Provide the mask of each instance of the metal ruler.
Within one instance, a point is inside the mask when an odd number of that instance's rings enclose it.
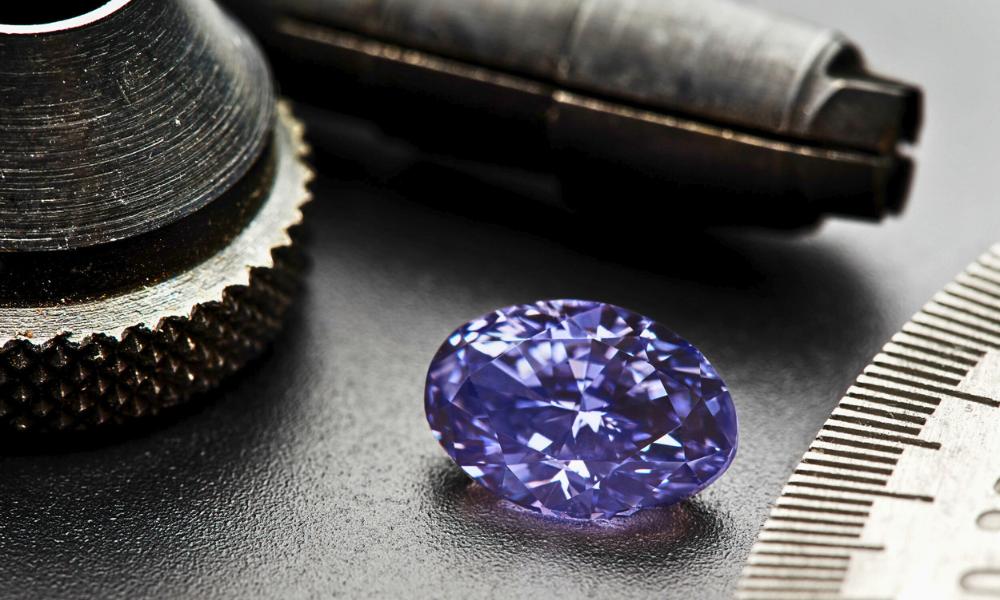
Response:
[[[779,496],[751,552],[738,587],[738,599],[932,599],[1000,597],[1000,248],[999,244],[978,259],[907,322],[858,377],[826,421]]]

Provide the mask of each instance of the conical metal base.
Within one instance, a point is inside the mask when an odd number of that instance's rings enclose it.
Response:
[[[114,0],[88,14],[52,24],[0,25],[0,63],[8,74],[13,101],[0,105],[0,147],[4,161],[0,185],[0,429],[34,432],[77,430],[120,423],[158,413],[211,389],[262,351],[279,328],[297,283],[292,231],[299,223],[311,173],[303,162],[302,128],[285,104],[277,104],[268,68],[252,40],[212,3],[193,0]]]

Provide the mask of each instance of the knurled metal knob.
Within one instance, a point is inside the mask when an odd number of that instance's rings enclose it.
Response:
[[[55,22],[0,24],[0,53],[6,101],[0,105],[0,431],[64,431],[114,424],[157,413],[209,390],[261,352],[277,331],[295,292],[299,262],[293,244],[311,173],[304,163],[303,131],[287,104],[277,101],[269,68],[254,40],[212,2],[196,0],[111,0],[86,13]]]

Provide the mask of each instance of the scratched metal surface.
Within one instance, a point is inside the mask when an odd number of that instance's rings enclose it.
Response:
[[[926,86],[928,110],[913,198],[904,218],[878,226],[840,222],[803,236],[695,236],[680,243],[650,231],[640,252],[629,238],[546,237],[558,220],[520,231],[527,217],[493,225],[424,208],[417,200],[350,180],[349,165],[326,166],[315,188],[311,249],[314,265],[300,304],[270,355],[205,406],[156,427],[101,444],[50,449],[6,449],[0,459],[0,596],[5,597],[361,597],[526,597],[726,598],[734,592],[742,565],[772,501],[844,390],[895,330],[963,267],[996,240],[995,161],[1000,80],[986,76],[984,66],[1000,49],[994,29],[1000,8],[972,0],[939,4],[892,1],[769,0],[762,3],[839,27],[858,40],[876,66]],[[508,510],[468,485],[431,439],[422,416],[422,382],[426,363],[443,336],[458,322],[497,306],[544,297],[573,295],[615,301],[669,324],[706,351],[732,388],[742,423],[741,453],[727,475],[693,502],[604,527],[556,523]],[[450,180],[433,181],[438,193],[491,202],[491,192]]]
[[[275,98],[267,63],[246,33],[235,28],[213,4],[189,0],[165,3],[152,0],[129,0],[105,16],[83,26],[28,33],[16,26],[0,25],[0,162],[0,234],[3,251],[52,251],[108,243],[142,234],[190,215],[218,197],[246,174],[267,145]],[[8,6],[0,18],[30,14],[30,8]]]

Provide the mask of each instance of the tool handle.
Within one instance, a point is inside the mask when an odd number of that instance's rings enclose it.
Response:
[[[859,52],[838,33],[723,0],[553,0],[259,0],[231,4],[266,41],[288,92],[322,106],[371,119],[392,135],[408,139],[430,152],[556,172],[574,209],[601,210],[605,207],[584,197],[595,193],[625,197],[643,207],[665,204],[704,222],[794,226],[811,223],[827,212],[877,218],[900,208],[912,165],[896,153],[897,143],[915,138],[920,93],[913,87],[866,74]]]

